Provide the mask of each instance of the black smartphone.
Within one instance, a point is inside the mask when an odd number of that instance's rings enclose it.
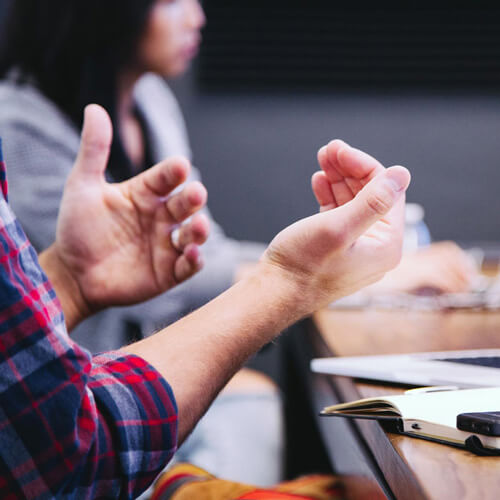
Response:
[[[493,436],[500,436],[500,411],[498,412],[481,412],[463,413],[458,415],[456,425],[457,429],[484,435]]]

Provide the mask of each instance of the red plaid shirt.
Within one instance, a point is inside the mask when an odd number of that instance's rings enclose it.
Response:
[[[5,500],[24,498],[34,499],[65,498],[134,498],[150,484],[175,452],[177,438],[177,409],[171,388],[156,370],[139,357],[114,352],[94,357],[69,339],[59,301],[51,285],[39,265],[36,254],[8,205],[5,167],[0,153],[0,456],[0,497]]]

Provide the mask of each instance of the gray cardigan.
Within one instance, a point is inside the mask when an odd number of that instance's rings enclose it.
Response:
[[[79,144],[79,132],[68,118],[33,86],[28,84],[19,85],[8,80],[0,83],[0,135],[3,140],[4,156],[8,167],[9,199],[30,240],[39,252],[54,242],[57,214],[65,181],[75,159]],[[115,349],[127,342],[126,324],[139,325],[143,335],[147,335],[198,307],[224,290],[231,284],[236,267],[243,261],[256,260],[264,249],[263,245],[249,242],[238,242],[227,237],[206,210],[211,220],[211,234],[203,249],[205,268],[198,275],[163,295],[137,306],[115,308],[104,311],[87,320],[76,328],[71,337],[94,352]],[[145,75],[135,88],[135,100],[144,118],[154,163],[174,154],[191,157],[184,122],[176,100],[165,82],[157,76]],[[199,178],[199,172],[193,168],[192,179]]]

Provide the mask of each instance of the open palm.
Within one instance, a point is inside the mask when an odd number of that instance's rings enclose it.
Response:
[[[328,302],[349,294],[379,279],[399,262],[404,228],[404,193],[410,181],[410,174],[403,166],[386,169],[372,157],[350,147],[341,141],[333,141],[319,151],[318,157],[322,171],[314,174],[312,181],[313,190],[320,204],[320,213],[299,221],[279,233],[269,246],[263,260],[277,266],[291,276],[291,283],[298,283],[302,294],[316,305],[304,305],[305,309],[320,307]]]
[[[203,215],[196,214],[187,224],[179,224],[202,208],[206,201],[206,190],[199,182],[192,183],[172,194],[173,190],[185,180],[189,172],[189,162],[181,158],[168,159],[127,181],[117,184],[106,183],[104,176],[110,147],[112,130],[109,118],[103,109],[95,105],[87,106],[79,155],[65,187],[56,234],[58,256],[75,279],[90,309],[102,308],[108,305],[129,304],[145,300],[170,288],[194,274],[202,266],[198,246],[206,240],[208,233],[208,219]],[[178,245],[173,246],[171,232],[179,227]]]

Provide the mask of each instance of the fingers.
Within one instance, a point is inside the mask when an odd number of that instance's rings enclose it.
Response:
[[[318,161],[326,177],[331,185],[331,189],[335,204],[338,206],[348,202],[360,191],[365,184],[384,169],[382,164],[369,155],[361,151],[351,147],[341,140],[333,140],[328,145],[321,148],[318,153]]]
[[[331,209],[337,207],[330,183],[326,175],[323,171],[319,172],[319,171],[314,173],[312,177],[311,182],[312,189],[317,201],[320,206],[320,211]]]
[[[188,160],[182,157],[171,157],[161,162],[129,180],[124,183],[135,198],[147,204],[151,200],[156,201],[158,197],[163,198],[169,195],[172,191],[186,180],[189,174],[190,168],[190,164]]]
[[[174,275],[175,279],[178,283],[187,279],[200,270],[203,266],[203,262],[201,256],[199,247],[195,244],[189,244],[175,262],[174,269]]]
[[[198,181],[190,183],[179,192],[171,195],[172,191],[185,181],[189,173],[190,165],[188,161],[181,157],[172,157],[160,163],[126,182],[120,184],[121,189],[125,190],[138,208],[147,213],[151,213],[157,210],[159,201],[164,202],[168,221],[174,224],[181,222],[205,205],[207,198],[206,188]]]
[[[80,146],[74,169],[75,173],[96,178],[102,178],[107,165],[112,139],[112,126],[111,121],[106,111],[102,107],[95,104],[91,104],[86,107],[84,113],[84,121],[81,136]]]
[[[199,271],[203,266],[199,245],[202,245],[208,237],[209,231],[209,224],[208,217],[204,214],[197,214],[187,223],[176,229],[177,235],[173,244],[177,251],[181,252],[174,265],[174,278],[178,283],[187,279]]]
[[[208,217],[204,214],[196,214],[190,221],[175,229],[172,233],[171,240],[173,245],[179,252],[183,252],[186,247],[191,244],[202,245],[207,240],[209,233],[209,222]]]
[[[403,196],[410,182],[410,172],[403,167],[397,166],[385,170],[364,187],[353,200],[332,212],[336,218],[335,222],[339,227],[348,228],[343,233],[348,235],[347,245],[353,242],[364,233],[376,222],[384,217],[388,223],[394,225],[396,229],[402,229],[404,222],[404,211]],[[396,213],[390,214],[390,210],[398,204],[400,205]]]
[[[169,217],[173,223],[177,223],[181,222],[193,214],[205,205],[207,198],[207,192],[205,187],[201,183],[196,181],[189,184],[181,191],[175,194],[168,199],[165,204]]]
[[[318,153],[318,162],[330,181],[334,183],[341,181],[346,177],[359,180],[370,179],[379,173],[384,168],[381,163],[371,156],[364,152],[350,146],[343,141],[336,139],[320,149]]]
[[[338,170],[337,151],[342,147],[347,144],[339,140],[335,140],[319,149],[317,156],[318,162],[321,168],[326,174],[328,179],[332,184],[343,180],[343,177]]]

